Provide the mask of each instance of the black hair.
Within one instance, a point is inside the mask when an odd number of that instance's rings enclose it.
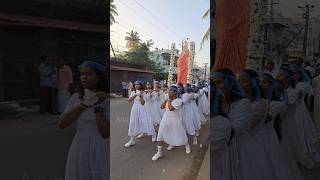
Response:
[[[106,76],[103,75],[103,73],[95,69],[93,69],[98,77],[99,79],[99,81],[97,83],[97,91],[107,92],[108,89],[107,84],[107,80]],[[80,87],[79,98],[82,99],[84,95],[84,89],[80,84]]]
[[[231,94],[228,100],[229,102],[229,108],[230,110],[230,105],[233,103],[238,101],[242,99],[242,98],[244,98],[239,95],[235,93],[234,94],[231,90]],[[220,72],[226,75],[226,76],[230,76],[235,77],[234,73],[229,69],[227,68],[222,68],[220,69],[219,69],[215,72]],[[233,88],[235,88],[234,86]]]
[[[258,84],[259,84],[258,82],[259,74],[255,71],[251,69],[246,69],[242,71],[244,72],[250,76],[250,78],[254,78],[257,83]],[[255,97],[257,97],[257,95],[254,89],[253,90],[253,86],[250,80],[251,88],[251,89]],[[261,88],[259,87],[260,92],[261,92]]]
[[[41,59],[42,62],[46,60],[48,56],[47,55],[43,55],[42,54]]]
[[[139,90],[144,91],[145,90],[144,86],[141,84],[140,83],[141,89]],[[136,86],[134,83],[134,88],[133,88],[135,92],[137,91]]]

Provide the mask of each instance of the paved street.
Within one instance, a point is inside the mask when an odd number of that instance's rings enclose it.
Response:
[[[14,120],[13,119],[0,121],[0,142],[1,146],[0,151],[0,180],[32,180],[34,179],[53,180],[63,179],[64,173],[65,162],[70,144],[74,133],[72,128],[65,130],[60,130],[55,123],[57,120],[57,116],[43,115],[35,114],[37,115],[30,115]]]
[[[125,179],[135,180],[195,180],[205,153],[204,148],[208,134],[208,124],[202,129],[200,137],[200,143],[196,146],[192,145],[191,148],[192,153],[188,155],[185,151],[184,147],[180,147],[170,152],[164,149],[164,157],[155,162],[154,163],[151,159],[156,151],[156,144],[151,142],[151,137],[147,137],[141,140],[137,140],[136,145],[128,149],[124,148],[124,144],[129,140],[127,134],[130,110],[130,105],[126,99],[121,98],[113,101],[111,108],[111,121],[112,119],[111,130],[111,165],[112,163],[111,172],[111,180],[127,180]],[[204,145],[200,149],[200,144]]]

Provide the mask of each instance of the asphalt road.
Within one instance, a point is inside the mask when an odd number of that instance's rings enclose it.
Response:
[[[127,132],[129,124],[129,117],[131,105],[126,99],[121,98],[113,101],[111,108],[111,151],[111,180],[179,180],[195,180],[205,153],[205,149],[208,136],[208,130],[209,124],[206,124],[202,129],[198,145],[192,145],[191,148],[192,154],[186,154],[184,147],[179,147],[171,151],[167,151],[164,147],[164,157],[155,162],[151,160],[152,156],[156,153],[156,144],[151,142],[151,137],[147,137],[136,141],[136,145],[129,148],[124,148],[124,145],[129,139]]]

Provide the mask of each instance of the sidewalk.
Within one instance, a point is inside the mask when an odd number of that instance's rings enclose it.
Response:
[[[210,147],[208,147],[208,148],[203,161],[200,169],[198,175],[197,180],[210,180]]]

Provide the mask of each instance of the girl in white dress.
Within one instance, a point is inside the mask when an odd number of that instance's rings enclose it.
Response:
[[[308,77],[304,77],[304,75],[306,76],[301,68],[291,67],[291,71],[292,70],[294,74],[292,76],[295,82],[295,88],[299,91],[300,95],[299,99],[298,100],[297,108],[295,112],[298,125],[299,129],[299,133],[302,135],[303,139],[302,139],[305,145],[304,148],[304,152],[308,155],[313,159],[318,161],[320,160],[319,155],[316,149],[315,144],[316,144],[318,140],[317,133],[314,123],[305,103],[305,99],[307,98],[308,94],[312,94],[312,86],[304,79],[309,79]]]
[[[213,174],[214,180],[253,180],[252,178],[248,178],[244,176],[243,172],[243,168],[248,168],[243,166],[244,162],[243,157],[247,156],[252,153],[256,153],[254,149],[251,149],[251,152],[247,151],[240,151],[240,146],[246,138],[245,134],[253,116],[253,110],[250,101],[246,98],[244,98],[246,95],[243,89],[241,88],[234,75],[229,69],[224,68],[212,73],[211,74],[213,82],[217,88],[221,90],[225,96],[225,101],[219,102],[221,103],[221,107],[225,109],[226,116],[229,121],[231,125],[231,136],[230,141],[226,149],[226,154],[222,158],[217,160],[224,163],[218,166],[212,167],[211,172],[221,172],[219,173]],[[254,165],[260,161],[258,160],[251,163]],[[260,176],[256,176],[260,178],[254,180],[261,180]],[[215,126],[214,121],[211,127]],[[215,106],[211,106],[212,110]],[[216,178],[215,175],[220,175]],[[213,158],[212,162],[216,160]]]
[[[180,88],[180,92],[182,101],[183,102],[182,111],[182,122],[184,127],[186,131],[189,136],[189,138],[193,138],[193,144],[196,145],[197,143],[197,138],[196,134],[199,133],[201,126],[200,122],[198,121],[196,116],[193,112],[193,105],[191,104],[193,100],[192,95],[191,97],[190,91],[187,93],[184,89]]]
[[[196,132],[196,136],[199,136],[200,134],[201,125],[205,118],[202,113],[200,115],[200,112],[198,108],[196,103],[196,99],[198,94],[194,93],[190,84],[186,84],[185,87],[186,93],[189,95],[190,99],[191,113],[193,114],[193,118],[192,119]],[[196,138],[193,139],[195,145],[196,144],[197,144]]]
[[[154,81],[154,90],[156,94],[155,99],[153,105],[154,105],[157,112],[160,116],[161,117],[159,121],[159,122],[156,123],[159,125],[164,112],[163,112],[161,108],[162,100],[162,96],[164,96],[164,94],[163,89],[162,91],[158,81]]]
[[[276,78],[284,84],[284,95],[283,99],[286,104],[286,108],[282,109],[280,112],[280,118],[282,121],[282,126],[281,133],[287,137],[288,143],[289,146],[294,158],[298,165],[303,167],[312,168],[314,164],[312,160],[307,155],[305,151],[306,147],[304,140],[304,135],[300,133],[301,129],[299,121],[302,121],[302,119],[297,119],[296,114],[297,108],[299,105],[299,96],[301,97],[298,90],[294,88],[294,82],[291,76],[292,76],[293,72],[286,68],[281,67]]]
[[[149,116],[153,122],[155,126],[159,125],[161,120],[160,108],[160,104],[159,106],[159,110],[158,107],[156,104],[158,104],[158,99],[160,102],[160,94],[153,90],[152,84],[149,82],[147,82],[147,89],[145,93],[146,93],[146,99],[145,107],[147,112]],[[153,142],[157,140],[154,137]]]
[[[109,146],[110,124],[107,118],[107,106],[108,104],[106,98],[107,87],[106,80],[106,70],[104,66],[95,62],[89,61],[85,61],[80,67],[81,92],[73,94],[68,103],[65,110],[59,118],[59,127],[63,129],[75,123],[76,132],[69,151],[66,165],[65,180],[98,180],[109,179]]]
[[[269,106],[269,113],[270,119],[266,122],[265,127],[263,130],[267,135],[261,139],[266,149],[270,159],[272,163],[276,167],[280,167],[277,169],[280,177],[282,177],[282,179],[303,180],[304,178],[294,159],[294,158],[289,146],[287,137],[281,134],[281,128],[282,126],[279,115],[281,110],[286,104],[280,100],[284,90],[282,84],[279,82],[275,81],[271,75],[267,73],[260,74],[260,85],[262,92],[262,98],[268,100]]]
[[[145,135],[152,136],[153,140],[156,136],[156,133],[154,127],[153,121],[149,117],[145,107],[145,103],[146,95],[143,90],[143,86],[142,82],[136,80],[135,85],[135,89],[131,94],[129,98],[129,102],[133,102],[133,104],[130,115],[130,121],[129,126],[128,135],[130,138],[129,142],[125,143],[125,147],[129,147],[133,145],[135,145],[135,137],[139,134]]]
[[[202,88],[204,87],[200,87],[198,101],[198,107],[200,111],[201,112],[205,115],[208,115],[210,111],[210,107],[209,107],[210,105],[204,89]]]
[[[168,150],[173,150],[171,149],[175,146],[182,146],[184,145],[186,149],[187,154],[191,153],[186,132],[182,124],[181,110],[182,106],[182,101],[179,97],[179,95],[178,88],[174,86],[171,86],[169,90],[168,94],[165,99],[165,102],[162,103],[161,107],[166,109],[166,110],[162,119],[160,125],[158,133],[157,141],[157,152],[152,158],[153,162],[157,160],[163,156],[162,145],[163,147],[164,142],[168,144],[169,144]]]
[[[211,111],[212,115],[210,118],[211,119],[210,134],[211,145],[210,150],[210,161],[212,165],[210,173],[211,172],[210,176],[215,180],[231,180],[226,178],[230,168],[229,163],[225,161],[228,159],[228,147],[230,140],[232,131],[232,127],[230,122],[225,111],[226,109],[222,107],[222,101],[226,101],[226,100],[221,90],[213,88],[211,93],[212,97],[213,97],[211,101],[212,107]]]
[[[247,132],[243,139],[242,143],[240,145],[240,151],[247,152],[246,156],[242,156],[243,176],[248,179],[269,179],[280,180],[284,179],[289,180],[290,176],[288,168],[284,163],[276,158],[282,158],[278,147],[278,151],[269,151],[280,145],[277,137],[275,133],[273,135],[275,136],[270,137],[269,129],[267,123],[272,118],[268,114],[268,101],[265,99],[261,99],[261,94],[258,80],[259,76],[258,73],[253,70],[246,69],[240,73],[240,82],[252,104],[254,112],[254,115],[248,127]],[[254,149],[254,152],[251,150]]]

